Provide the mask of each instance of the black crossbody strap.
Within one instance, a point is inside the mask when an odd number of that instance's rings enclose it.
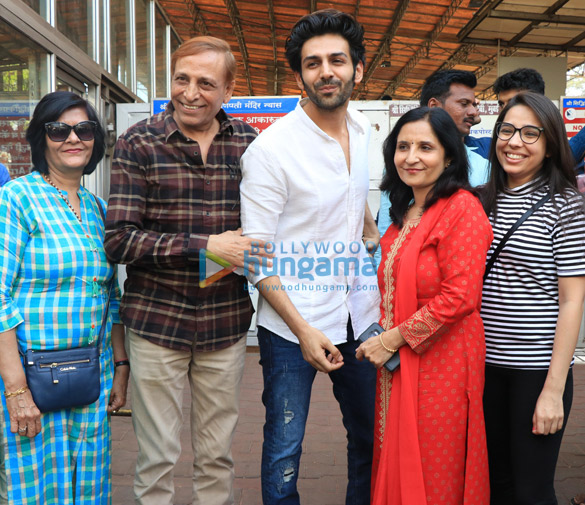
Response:
[[[107,325],[107,321],[109,310],[111,293],[113,286],[114,276],[108,284],[108,292],[106,306],[100,330],[96,344],[97,347],[100,347],[102,342],[105,331]],[[99,209],[99,211],[105,226],[105,222],[106,218],[104,210],[99,200],[96,196],[92,194],[93,198],[94,198]]]
[[[111,292],[113,285],[113,278],[108,284],[108,292],[106,306],[100,330],[96,344],[97,347],[100,347],[101,345],[107,324],[107,320],[109,311]]]
[[[92,194],[93,197],[97,205],[105,227],[106,216],[103,208],[99,200],[96,196]]]
[[[504,246],[510,237],[521,225],[528,218],[538,209],[544,205],[550,198],[550,194],[548,193],[544,196],[522,215],[507,232],[501,240],[487,263],[483,278],[484,282],[486,280],[496,260]]]

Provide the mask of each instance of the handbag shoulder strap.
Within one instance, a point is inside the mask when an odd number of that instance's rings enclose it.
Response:
[[[92,193],[90,193],[93,197],[98,207],[100,214],[105,226],[106,216],[104,210],[98,198]]]
[[[107,324],[107,319],[109,311],[111,293],[113,286],[114,277],[112,277],[107,287],[108,290],[106,306],[103,318],[102,323],[96,344],[97,347],[100,347],[101,345]],[[99,209],[99,211],[105,226],[105,222],[106,218],[104,210],[98,198],[92,193],[93,198],[94,198]]]
[[[486,265],[486,268],[484,273],[483,280],[485,281],[489,274],[497,258],[508,240],[511,236],[521,225],[527,219],[537,210],[545,204],[550,198],[550,194],[547,193],[520,217],[512,226],[500,241]]]
[[[96,347],[100,347],[101,345],[107,324],[107,321],[109,310],[111,294],[111,291],[113,287],[113,278],[108,284],[108,289],[107,300],[103,318],[102,323],[96,344]]]

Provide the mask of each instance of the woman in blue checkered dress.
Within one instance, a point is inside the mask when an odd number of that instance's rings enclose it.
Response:
[[[33,170],[30,174],[10,182],[0,190],[0,384],[3,418],[0,440],[0,461],[3,460],[5,489],[0,491],[9,504],[62,505],[66,504],[107,505],[111,502],[110,459],[111,438],[108,413],[124,406],[129,370],[124,344],[124,331],[118,316],[119,288],[112,297],[100,359],[101,371],[101,392],[98,401],[87,406],[43,413],[39,411],[29,390],[19,353],[29,349],[64,349],[89,345],[97,339],[106,309],[108,287],[116,269],[108,262],[103,248],[104,224],[101,214],[105,205],[81,186],[82,175],[92,173],[105,152],[105,132],[94,109],[87,101],[70,92],[55,92],[44,97],[36,107],[27,132],[27,139],[31,146]]]

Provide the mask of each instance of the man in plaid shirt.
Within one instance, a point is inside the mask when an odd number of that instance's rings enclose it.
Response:
[[[127,340],[132,373],[133,422],[139,446],[134,488],[137,505],[171,505],[174,497],[173,470],[181,451],[179,434],[181,426],[183,386],[188,377],[191,389],[191,428],[194,457],[193,503],[209,505],[233,504],[233,467],[231,443],[238,415],[239,386],[243,371],[247,333],[253,312],[245,277],[232,273],[204,288],[199,287],[199,252],[204,249],[237,266],[244,266],[244,252],[251,252],[252,240],[241,236],[239,185],[241,179],[240,158],[257,133],[242,121],[227,116],[221,107],[232,96],[236,63],[227,43],[213,37],[196,37],[186,42],[173,54],[171,63],[172,79],[171,101],[166,110],[134,125],[119,138],[115,149],[106,230],[106,251],[112,261],[127,265],[127,278],[120,313],[127,330]]]

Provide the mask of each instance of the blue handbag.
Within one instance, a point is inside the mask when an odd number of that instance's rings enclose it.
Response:
[[[23,356],[27,384],[36,405],[42,413],[64,409],[85,406],[95,402],[100,397],[100,363],[101,345],[107,324],[112,281],[108,285],[108,296],[103,320],[98,338],[95,345],[61,350],[26,350]]]

